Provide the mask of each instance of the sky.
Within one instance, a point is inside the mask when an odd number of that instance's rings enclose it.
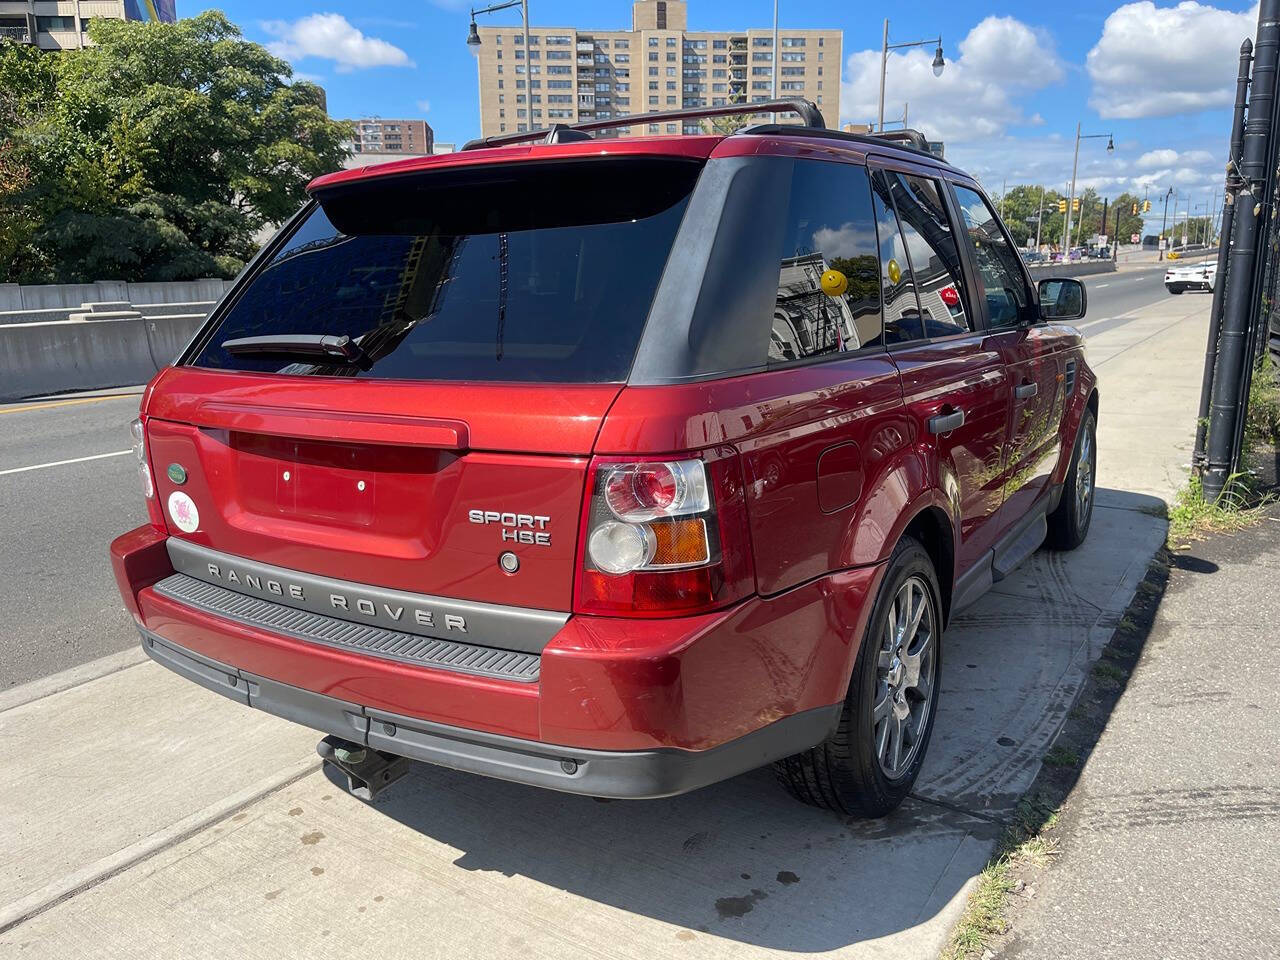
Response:
[[[1068,4],[922,2],[878,4],[809,0],[780,0],[780,27],[842,29],[844,52],[840,121],[866,122],[876,117],[883,18],[890,16],[890,43],[941,36],[947,65],[941,77],[932,76],[932,46],[892,52],[888,68],[886,116],[899,116],[906,101],[911,125],[946,143],[946,158],[980,179],[990,194],[1021,183],[1039,183],[1065,191],[1071,172],[1077,122],[1087,134],[1113,134],[1116,151],[1108,155],[1105,137],[1081,141],[1077,190],[1091,186],[1107,197],[1129,190],[1152,198],[1154,228],[1159,229],[1163,198],[1170,186],[1178,192],[1169,209],[1203,214],[1214,192],[1221,193],[1240,41],[1255,32],[1257,6],[1237,3],[1076,1]],[[261,0],[178,1],[179,16],[221,8],[251,39],[266,44],[301,76],[326,88],[331,115],[343,118],[370,116],[424,118],[441,141],[461,143],[479,134],[477,67],[466,45],[469,5],[461,0],[402,0],[398,4],[350,0],[276,0],[265,12]],[[533,27],[575,26],[581,29],[628,29],[631,12],[629,0],[529,0]],[[771,0],[689,0],[689,29],[742,29],[772,25]],[[480,18],[488,26],[519,26],[518,7]]]

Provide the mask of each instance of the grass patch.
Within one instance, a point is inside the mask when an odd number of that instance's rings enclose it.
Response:
[[[1169,529],[1168,540],[1171,546],[1201,539],[1213,533],[1237,532],[1257,522],[1259,513],[1247,475],[1232,477],[1218,501],[1206,500],[1200,478],[1192,477],[1186,487],[1179,491],[1169,512]]]
[[[1216,501],[1206,500],[1200,479],[1194,476],[1177,495],[1169,514],[1168,542],[1172,546],[1203,538],[1211,534],[1236,532],[1252,525],[1259,519],[1259,508],[1272,500],[1273,496],[1260,494],[1253,473],[1247,470],[1229,478],[1225,489]],[[1267,355],[1253,371],[1245,420],[1242,453],[1245,464],[1250,467],[1256,465],[1259,452],[1271,450],[1280,445],[1280,385],[1275,367]]]
[[[1080,762],[1080,757],[1074,750],[1061,746],[1054,746],[1043,758],[1043,764],[1055,767],[1077,767]]]
[[[1119,682],[1123,681],[1127,675],[1123,669],[1111,663],[1100,660],[1093,665],[1092,672],[1094,677],[1100,680],[1109,680]]]
[[[1024,800],[1019,803],[1012,823],[1005,830],[991,859],[977,879],[977,885],[949,944],[941,954],[942,960],[958,960],[978,956],[992,939],[1004,933],[1007,927],[1005,915],[1009,899],[1018,883],[1014,872],[1023,865],[1042,867],[1057,853],[1057,839],[1049,835],[1058,822],[1059,814],[1057,808],[1047,809]]]

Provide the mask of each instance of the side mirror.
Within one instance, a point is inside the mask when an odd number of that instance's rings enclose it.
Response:
[[[1049,278],[1038,281],[1038,293],[1041,317],[1046,320],[1071,321],[1078,320],[1084,317],[1087,309],[1087,297],[1084,285],[1079,280],[1068,278]]]

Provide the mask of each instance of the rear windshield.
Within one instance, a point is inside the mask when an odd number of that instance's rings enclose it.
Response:
[[[655,292],[701,164],[679,159],[632,159],[521,164],[382,179],[326,194],[204,338],[191,362],[198,366],[229,370],[392,379],[586,383],[625,381]],[[258,337],[344,336],[359,344],[359,362],[330,362],[325,358],[224,350],[227,341]]]

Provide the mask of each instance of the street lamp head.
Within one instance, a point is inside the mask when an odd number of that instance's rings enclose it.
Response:
[[[933,73],[935,77],[941,76],[943,72],[945,65],[941,43],[939,40],[932,66]]]
[[[468,37],[466,43],[470,47],[473,54],[478,56],[481,42],[476,23],[473,16],[470,24]]]
[[[1108,143],[1106,149],[1108,153],[1114,153],[1115,148],[1112,136],[1108,134]]]

